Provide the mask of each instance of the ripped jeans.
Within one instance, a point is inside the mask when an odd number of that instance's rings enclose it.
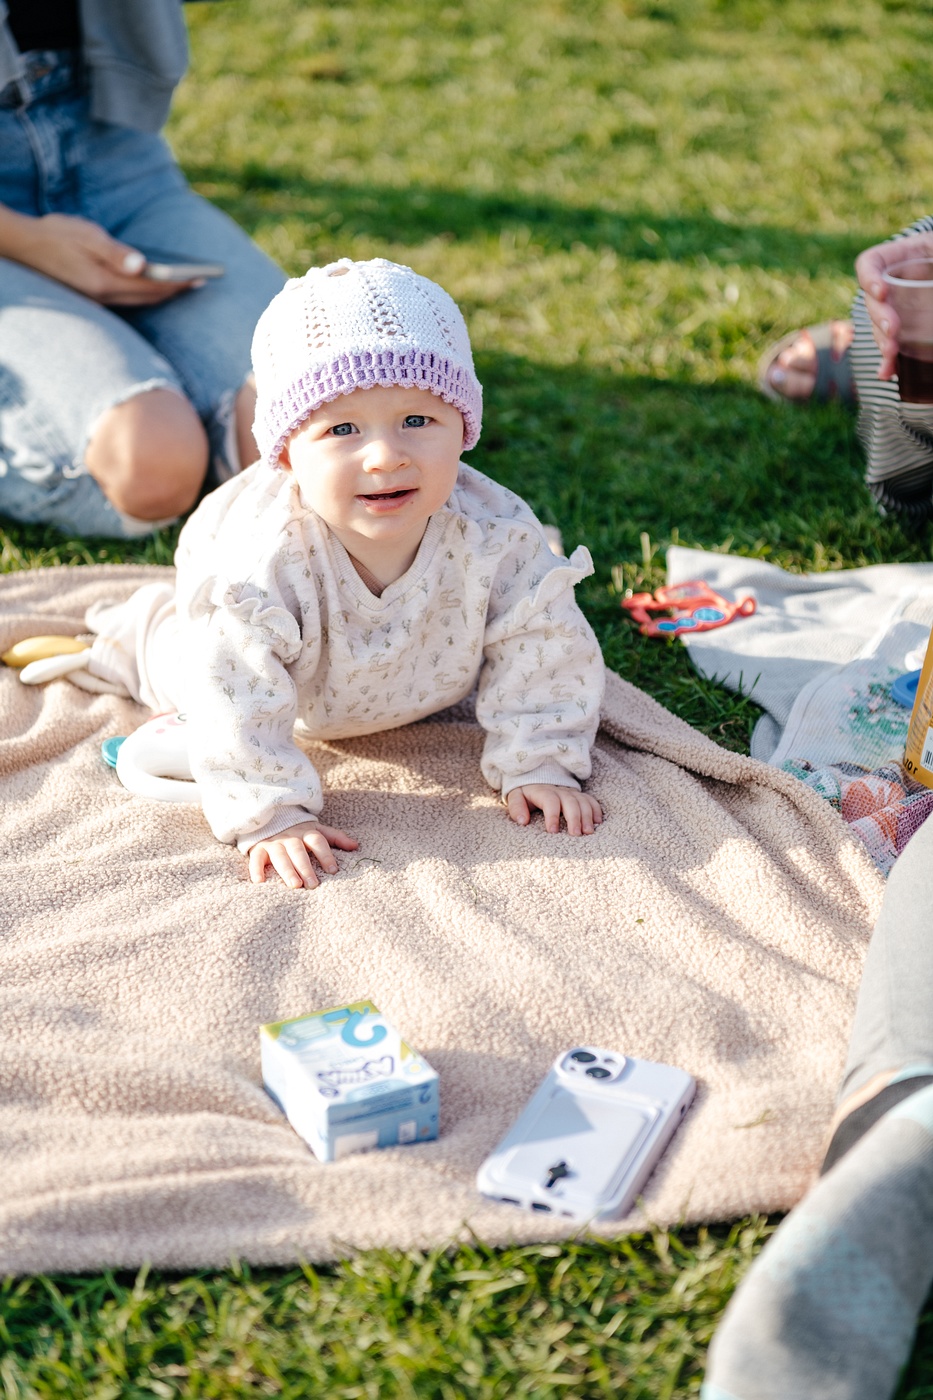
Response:
[[[190,189],[162,137],[90,120],[80,68],[70,53],[30,54],[32,102],[19,108],[0,92],[0,202],[23,214],[63,213],[89,218],[132,247],[225,264],[226,276],[154,307],[109,309],[58,282],[17,263],[0,258],[0,512],[19,521],[53,525],[65,533],[130,538],[151,532],[160,522],[136,520],[114,509],[86,468],[83,456],[98,419],[109,409],[148,389],[166,388],[184,395],[195,407],[207,431],[212,456],[208,480],[216,484],[237,470],[232,415],[235,397],[249,372],[251,335],[260,313],[285,282],[284,275],[232,220]]]

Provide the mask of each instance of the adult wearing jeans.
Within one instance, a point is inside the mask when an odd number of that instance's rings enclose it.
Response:
[[[894,866],[866,959],[847,1063],[820,1177],[761,1252],[732,1299],[712,1344],[701,1400],[890,1400],[910,1351],[919,1313],[933,1281],[933,869],[933,819],[920,827]]]
[[[128,538],[148,533],[190,509],[201,492],[253,461],[250,341],[257,317],[284,283],[284,275],[229,218],[191,191],[159,132],[188,58],[181,0],[0,0],[0,512],[21,521],[52,525],[66,532]],[[217,281],[156,283],[142,276],[147,253],[165,251],[193,261],[221,262],[227,271]]]

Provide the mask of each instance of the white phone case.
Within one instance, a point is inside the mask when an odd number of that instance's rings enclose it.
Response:
[[[683,1070],[593,1047],[578,1046],[560,1055],[516,1122],[480,1168],[476,1182],[481,1193],[496,1200],[582,1220],[616,1217],[630,1210],[694,1097],[695,1080]]]

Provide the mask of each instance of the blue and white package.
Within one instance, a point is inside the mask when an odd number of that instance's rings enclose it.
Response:
[[[284,1112],[292,1126],[321,1161],[329,1162],[354,1152],[432,1140],[439,1135],[439,1081],[436,1073],[400,1036],[372,1002],[367,1000],[260,1027],[261,1068],[264,1087]]]

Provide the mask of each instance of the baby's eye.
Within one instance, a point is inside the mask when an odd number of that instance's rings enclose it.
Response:
[[[405,417],[403,426],[415,428],[420,428],[426,426],[430,420],[428,416],[417,414],[410,414]]]
[[[330,431],[333,435],[340,436],[350,435],[356,431],[353,424],[346,422],[333,426]]]

